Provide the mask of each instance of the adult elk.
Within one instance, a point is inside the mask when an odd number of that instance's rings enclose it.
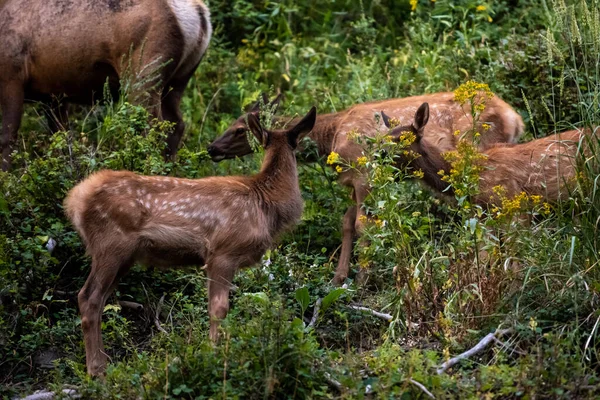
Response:
[[[498,201],[493,189],[497,186],[503,186],[506,198],[513,198],[522,192],[528,195],[540,196],[547,201],[555,202],[569,194],[569,186],[575,182],[577,156],[580,149],[587,149],[586,140],[592,137],[578,130],[572,130],[519,144],[500,143],[482,151],[486,156],[479,179],[479,193],[473,200],[475,204],[488,205]],[[406,130],[415,133],[416,140],[409,149],[419,155],[409,162],[412,167],[423,171],[425,182],[439,192],[452,193],[452,189],[438,173],[441,169],[448,174],[452,166],[443,157],[443,151],[430,141],[424,132],[430,117],[430,106],[424,102],[415,113],[414,122],[408,125],[395,127],[389,134],[395,138]],[[383,112],[383,122],[389,127],[389,117]]]
[[[456,139],[452,133],[457,130],[465,131],[473,125],[469,105],[462,106],[454,100],[454,93],[446,92],[426,95],[364,103],[353,106],[341,112],[319,115],[314,128],[310,136],[317,144],[319,156],[325,156],[333,151],[348,161],[355,160],[363,154],[363,147],[348,137],[351,132],[358,132],[363,135],[374,136],[380,132],[380,127],[374,117],[381,109],[404,124],[412,120],[418,107],[425,102],[429,103],[433,111],[430,125],[422,132],[426,138],[442,152],[454,149]],[[342,284],[347,278],[354,239],[363,229],[360,216],[365,213],[361,206],[369,192],[369,185],[364,175],[353,170],[342,172],[339,176],[340,183],[352,189],[352,198],[357,203],[346,211],[343,223],[343,240],[337,269],[334,278],[336,284]],[[494,95],[488,102],[477,124],[487,123],[490,127],[482,137],[481,148],[489,147],[499,142],[515,142],[523,132],[524,126],[522,118],[506,103]],[[246,120],[250,115],[259,115],[260,108],[258,102],[248,113],[240,117],[218,138],[208,148],[209,153],[214,161],[243,156],[252,152],[246,138],[247,127]],[[290,124],[297,122],[298,118],[282,117],[275,117],[275,123]],[[277,98],[267,105],[274,110],[278,105],[281,97]]]
[[[216,340],[218,335],[218,321],[226,316],[229,308],[228,294],[231,282],[237,269],[251,266],[258,262],[280,233],[296,224],[301,216],[303,207],[294,152],[298,141],[313,128],[317,116],[314,106],[304,118],[287,131],[270,131],[262,128],[258,118],[252,114],[248,119],[249,128],[266,150],[261,172],[254,176],[210,177],[197,180],[142,176],[126,171],[101,171],[91,176],[71,190],[64,202],[66,213],[81,237],[92,260],[91,272],[78,297],[86,350],[86,362],[89,375],[100,375],[104,370],[107,360],[103,347],[100,324],[104,304],[119,280],[136,261],[165,267],[184,265],[206,265],[208,288],[211,339]]]
[[[21,0],[5,0],[0,8],[0,104],[2,114],[2,131],[0,137],[1,168],[6,171],[10,165],[10,154],[21,122],[24,101],[38,101],[54,104],[55,97],[64,95],[64,101],[89,104],[101,98],[106,82],[114,98],[118,96],[120,79],[127,73],[136,75],[137,80],[142,83],[141,92],[148,92],[148,102],[154,116],[174,122],[176,126],[167,139],[167,155],[176,153],[184,128],[179,106],[183,92],[206,50],[212,33],[209,10],[201,0],[42,0],[28,1],[26,7]],[[51,129],[56,130],[67,125],[65,104],[59,104],[48,115]]]

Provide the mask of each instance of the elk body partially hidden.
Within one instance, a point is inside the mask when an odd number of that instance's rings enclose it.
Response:
[[[479,192],[472,202],[483,206],[498,204],[499,200],[494,191],[495,187],[502,186],[505,197],[512,198],[523,192],[530,196],[541,196],[545,201],[554,202],[569,196],[570,185],[575,182],[578,153],[588,148],[586,141],[592,137],[579,130],[572,130],[519,144],[497,144],[481,152],[487,156],[482,165],[485,169],[479,175]],[[406,131],[412,131],[417,139],[409,148],[419,156],[403,162],[423,171],[425,182],[440,193],[452,194],[452,189],[438,172],[442,170],[448,175],[452,166],[443,157],[443,151],[430,141],[425,132],[430,116],[430,106],[425,102],[416,112],[413,124],[395,127],[389,134],[395,137]],[[389,118],[383,113],[384,122],[389,127]]]
[[[416,109],[425,102],[429,103],[432,110],[430,123],[423,133],[430,143],[442,152],[454,149],[457,142],[453,132],[457,130],[464,132],[472,128],[473,122],[468,104],[463,106],[454,101],[454,94],[448,92],[358,104],[341,112],[318,115],[315,127],[310,136],[317,144],[319,155],[324,157],[332,151],[337,153],[345,160],[352,161],[363,155],[363,147],[348,137],[353,132],[372,137],[382,132],[374,116],[382,110],[405,125],[413,121]],[[362,207],[364,201],[369,192],[369,185],[364,175],[352,169],[339,174],[340,183],[352,189],[352,197],[356,204],[348,209],[343,219],[343,241],[334,282],[340,284],[344,282],[348,274],[354,239],[363,229],[360,216],[364,214]],[[500,142],[515,143],[523,132],[524,126],[522,119],[507,103],[495,96],[487,101],[486,108],[478,122],[480,128],[484,122],[490,126],[481,139],[481,148],[486,148]],[[209,146],[208,151],[215,162],[252,153],[246,138],[247,126],[245,122],[249,115],[258,115],[260,111],[258,103],[249,112],[239,118],[218,138]],[[286,117],[275,117],[275,123],[294,124],[298,119]],[[273,109],[278,105],[279,97],[267,105]]]
[[[54,105],[49,122],[52,129],[57,130],[66,125],[66,110],[64,104],[55,104],[56,97],[68,102],[91,104],[101,99],[106,81],[114,98],[118,96],[120,80],[127,74],[135,75],[141,92],[148,92],[148,103],[155,117],[161,117],[176,124],[167,141],[168,152],[175,153],[184,130],[184,126],[179,107],[183,92],[207,48],[212,32],[209,10],[201,0],[36,0],[25,3],[18,0],[6,0],[0,8],[0,104],[2,115],[2,131],[0,137],[1,166],[3,170],[9,169],[11,152],[21,121],[24,101],[39,101]]]
[[[81,237],[92,260],[92,268],[86,283],[79,293],[79,305],[85,342],[88,374],[97,375],[103,372],[107,361],[102,342],[100,324],[104,304],[120,278],[136,261],[158,266],[207,265],[210,325],[210,337],[216,340],[218,333],[218,321],[226,316],[229,308],[228,292],[236,269],[247,267],[257,263],[279,234],[295,225],[301,217],[303,204],[300,192],[294,150],[299,139],[310,132],[315,122],[316,112],[314,107],[298,124],[286,131],[270,131],[263,129],[255,116],[248,117],[249,128],[266,150],[261,172],[255,176],[213,177],[195,180],[164,177],[142,176],[126,171],[102,171],[93,175],[72,189],[64,202],[66,213]]]

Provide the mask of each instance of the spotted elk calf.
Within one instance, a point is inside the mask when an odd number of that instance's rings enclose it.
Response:
[[[290,129],[285,131],[270,131],[263,128],[255,114],[248,117],[248,127],[266,150],[260,173],[254,176],[211,177],[195,180],[164,177],[142,176],[126,171],[101,171],[91,176],[71,190],[64,203],[67,215],[81,237],[92,260],[91,272],[78,297],[86,350],[87,370],[90,375],[102,375],[107,361],[102,342],[100,325],[104,304],[119,280],[135,262],[165,267],[185,265],[206,265],[208,288],[211,339],[216,340],[218,335],[218,321],[226,316],[229,308],[228,294],[231,282],[237,269],[251,266],[257,263],[279,234],[295,225],[301,216],[303,205],[298,182],[297,168],[294,151],[299,140],[310,132],[315,123],[316,111],[314,106],[307,115]]]
[[[319,156],[326,156],[331,152],[338,153],[343,160],[352,161],[363,155],[363,147],[350,137],[354,133],[372,137],[381,133],[380,126],[373,117],[382,110],[405,124],[412,120],[418,107],[426,101],[430,104],[432,111],[432,119],[422,134],[441,151],[454,150],[457,141],[453,134],[455,130],[467,131],[473,124],[468,103],[462,106],[454,100],[453,92],[444,92],[404,98],[399,98],[358,104],[339,112],[327,114],[319,114],[310,137],[316,142]],[[352,189],[352,198],[356,204],[348,208],[343,218],[343,239],[338,264],[334,278],[335,284],[342,284],[348,275],[354,240],[363,231],[363,224],[360,217],[364,212],[362,205],[370,189],[365,174],[354,169],[350,169],[339,174],[339,183]],[[509,143],[516,142],[524,130],[522,118],[504,101],[495,96],[486,102],[486,108],[478,122],[479,126],[484,123],[491,126],[482,137],[480,148],[486,148],[502,142]],[[247,127],[246,118],[252,114],[259,115],[260,109],[258,103],[245,114],[240,117],[218,138],[214,140],[208,148],[209,153],[214,161],[243,156],[252,152],[246,138]],[[282,117],[276,116],[273,121],[277,124],[295,124],[299,118]],[[263,101],[272,109],[276,109],[281,97],[277,98],[269,104],[267,98]]]
[[[22,118],[24,100],[53,104],[53,110],[47,114],[51,129],[55,131],[67,126],[65,104],[56,104],[56,96],[67,102],[91,104],[101,99],[106,83],[114,99],[119,95],[120,81],[127,75],[137,75],[140,91],[148,94],[148,104],[154,116],[176,123],[167,140],[168,154],[175,154],[185,127],[180,112],[180,104],[184,89],[207,49],[212,33],[209,10],[201,0],[47,0],[29,1],[26,8],[21,0],[3,0],[0,5],[0,105],[2,115],[2,131],[0,137],[0,165],[3,171],[10,167],[10,156]],[[141,98],[137,93],[130,93],[135,97]]]
[[[487,156],[483,164],[484,168],[479,177],[479,194],[473,199],[475,204],[486,206],[498,201],[492,188],[502,185],[506,198],[512,198],[524,191],[528,195],[541,196],[545,201],[554,202],[569,195],[569,185],[573,184],[576,176],[576,159],[582,145],[587,148],[586,140],[592,137],[578,130],[572,130],[519,144],[497,144],[481,152]],[[452,166],[442,157],[444,152],[423,133],[429,120],[430,106],[424,102],[415,113],[413,124],[395,127],[390,133],[394,138],[407,131],[415,133],[416,139],[409,149],[419,155],[410,161],[404,160],[404,164],[423,171],[425,183],[440,193],[452,194],[452,188],[444,181],[438,172],[442,170],[448,175]],[[389,117],[382,113],[384,123],[389,127]]]

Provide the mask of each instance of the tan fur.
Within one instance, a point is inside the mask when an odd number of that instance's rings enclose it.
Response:
[[[139,85],[139,93],[129,93],[135,100],[146,102],[155,116],[177,123],[168,140],[169,149],[173,154],[177,149],[184,127],[179,110],[179,105],[183,91],[206,49],[212,31],[208,9],[200,0],[37,0],[28,2],[25,8],[20,0],[6,0],[0,12],[0,105],[3,116],[3,125],[0,146],[3,170],[9,168],[10,154],[20,123],[24,101],[38,101],[53,103],[55,96],[65,101],[88,104],[101,100],[106,81],[114,98],[119,95],[119,80],[126,78],[139,82],[148,81],[143,85]],[[184,31],[171,5],[172,1],[186,1],[190,8],[197,10],[196,23],[202,31],[196,37],[197,43],[185,43]],[[54,116],[48,121],[54,130],[66,128],[66,108],[55,104]],[[159,65],[169,63],[160,70]],[[184,57],[184,48],[189,50]],[[142,96],[147,91],[149,96]]]
[[[470,111],[466,105],[462,107],[454,101],[454,95],[451,91],[397,99],[392,99],[358,104],[340,112],[320,115],[310,136],[316,142],[320,156],[326,156],[332,151],[338,153],[343,160],[354,161],[363,154],[363,147],[347,137],[351,132],[373,137],[384,130],[376,122],[375,115],[383,111],[391,117],[399,120],[401,125],[411,123],[417,109],[424,101],[431,105],[431,120],[424,133],[426,140],[441,151],[447,151],[455,148],[457,138],[452,134],[457,130],[465,132],[472,128],[472,120]],[[353,189],[352,196],[358,207],[350,207],[357,212],[346,212],[343,224],[344,237],[334,281],[340,285],[347,278],[352,250],[353,237],[360,234],[363,228],[360,217],[365,214],[362,205],[369,192],[369,186],[364,176],[353,169],[340,174],[338,179],[341,184]],[[524,129],[522,118],[504,101],[495,96],[486,103],[486,107],[478,122],[479,131],[483,132],[480,124],[487,123],[492,127],[482,136],[481,148],[485,149],[497,143],[515,143],[522,134]],[[251,149],[246,140],[246,114],[239,118],[218,138],[207,148],[214,161],[251,154]],[[293,124],[297,119],[277,117],[274,122],[281,124]],[[258,107],[254,106],[251,113],[258,113]]]
[[[87,372],[96,375],[103,373],[106,363],[100,329],[102,310],[108,296],[134,262],[166,267],[189,265],[207,265],[209,292],[210,335],[213,340],[217,338],[218,321],[226,316],[229,307],[228,291],[236,270],[256,264],[281,233],[295,225],[301,217],[303,205],[299,187],[294,151],[298,138],[308,133],[314,124],[316,113],[314,108],[303,120],[287,131],[265,131],[257,122],[253,129],[266,139],[265,157],[260,174],[253,176],[211,177],[197,180],[163,177],[142,176],[128,171],[102,171],[94,174],[71,190],[64,202],[66,214],[85,242],[87,252],[92,257],[92,269],[86,283],[79,293],[79,301],[86,351]]]

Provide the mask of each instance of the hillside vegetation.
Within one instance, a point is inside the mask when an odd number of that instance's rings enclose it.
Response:
[[[374,188],[366,203],[370,216],[363,240],[355,248],[350,278],[342,288],[331,283],[338,258],[343,214],[350,204],[350,192],[336,181],[338,173],[324,159],[298,167],[305,208],[300,226],[285,235],[257,267],[240,271],[234,281],[230,313],[222,325],[221,341],[214,347],[208,339],[206,274],[198,268],[165,270],[136,266],[122,280],[104,309],[102,330],[110,362],[105,380],[89,378],[85,372],[85,353],[77,307],[77,291],[82,287],[91,266],[81,241],[64,215],[61,203],[72,186],[99,169],[125,169],[145,174],[196,178],[214,175],[253,174],[259,169],[262,153],[213,164],[205,148],[264,93],[286,95],[278,114],[303,115],[315,104],[319,113],[339,111],[361,102],[445,91],[465,90],[468,80],[483,84],[517,110],[527,125],[523,142],[576,127],[600,125],[600,9],[598,0],[319,0],[209,0],[215,32],[206,56],[189,84],[181,107],[188,128],[176,162],[164,162],[162,155],[169,124],[150,120],[148,111],[128,101],[127,88],[136,84],[134,73],[123,82],[120,99],[107,98],[92,109],[72,107],[70,131],[51,134],[39,105],[27,107],[11,172],[0,172],[0,397],[9,399],[44,388],[56,391],[72,387],[84,398],[165,399],[410,398],[597,398],[600,394],[599,336],[600,244],[597,238],[600,218],[599,155],[595,150],[578,160],[578,174],[569,197],[554,205],[533,196],[508,197],[489,210],[475,205],[480,159],[473,146],[460,146],[452,156],[453,172],[446,178],[458,191],[454,202],[441,199],[411,177],[420,171],[396,169],[388,142],[369,140],[361,167],[365,167]],[[484,350],[439,373],[440,366],[495,331],[501,331]],[[367,270],[367,281],[359,285],[355,278],[358,271]],[[390,316],[380,316],[351,307],[361,306]],[[359,167],[348,159],[344,168]]]

